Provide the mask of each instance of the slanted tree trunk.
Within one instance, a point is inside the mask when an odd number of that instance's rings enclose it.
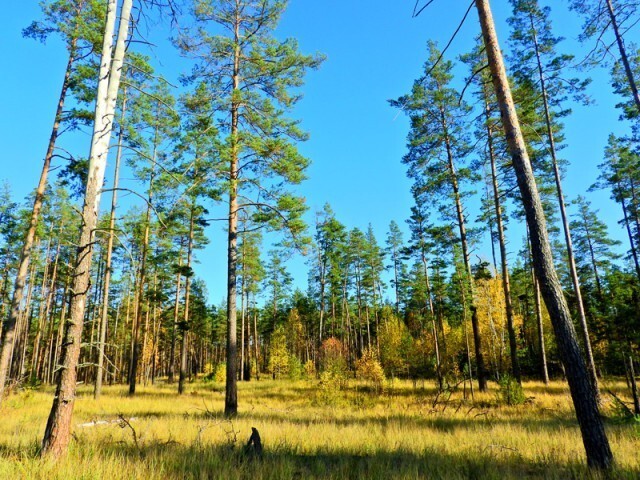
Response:
[[[115,217],[117,205],[117,196],[124,131],[124,123],[126,112],[127,93],[125,88],[123,91],[123,98],[119,131],[118,146],[117,150],[112,192],[110,217],[104,275],[102,304],[98,350],[98,361],[95,385],[94,390],[94,398],[99,399],[101,392],[104,375],[105,346],[107,333],[108,319],[109,294],[110,282],[112,270],[112,258],[114,239],[115,221]]]
[[[70,440],[72,415],[74,406],[76,389],[77,367],[82,338],[83,320],[87,294],[89,287],[91,260],[100,200],[100,191],[103,182],[117,96],[125,52],[125,46],[131,14],[132,0],[124,0],[121,12],[116,46],[112,59],[113,41],[113,32],[116,20],[117,0],[108,0],[107,13],[95,113],[94,128],[91,146],[88,175],[82,214],[82,221],[77,258],[75,263],[70,314],[63,344],[60,369],[53,403],[46,427],[41,450],[42,455],[57,457],[65,453]]]
[[[623,64],[628,83],[631,90],[634,102],[640,114],[640,97],[633,73],[619,28],[619,27],[615,11],[611,0],[606,0],[608,10],[611,22],[620,54],[620,58]]]
[[[554,266],[544,213],[525,143],[521,130],[497,37],[490,7],[488,0],[475,0],[490,68],[507,141],[523,202],[531,238],[533,260],[543,296],[554,327],[560,356],[564,365],[586,452],[588,465],[593,468],[608,469],[612,467],[613,457],[600,415],[596,398],[577,340],[570,313]]]
[[[76,58],[77,39],[74,35],[69,48],[69,56],[51,133],[38,185],[36,191],[32,211],[20,256],[8,317],[4,321],[2,329],[0,356],[0,404],[1,404],[8,376],[15,339],[16,324],[20,314],[20,310],[24,295],[24,291],[38,222],[44,199],[48,175],[55,148],[67,93],[70,83],[70,78]]]

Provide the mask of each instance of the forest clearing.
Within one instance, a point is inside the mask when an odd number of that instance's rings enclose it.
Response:
[[[152,480],[169,478],[280,479],[446,479],[589,478],[566,384],[557,381],[547,386],[540,382],[524,382],[526,404],[507,406],[497,387],[475,395],[475,401],[464,400],[462,385],[452,394],[438,396],[435,383],[398,381],[388,383],[381,394],[375,393],[371,383],[351,381],[347,389],[327,394],[315,380],[262,380],[242,384],[238,393],[244,407],[236,420],[225,420],[222,414],[224,399],[223,383],[198,381],[188,384],[186,395],[178,397],[173,388],[163,383],[141,387],[135,399],[128,399],[125,387],[106,387],[101,400],[94,403],[89,388],[81,386],[76,406],[74,436],[68,455],[57,464],[36,456],[50,391],[30,390],[7,398],[0,435],[3,452],[0,462],[1,478],[66,479],[141,479]],[[614,417],[606,424],[617,463],[611,478],[632,480],[640,476],[640,460],[637,449],[640,438],[640,426],[618,425]],[[257,427],[264,442],[264,455],[255,458],[244,449],[253,427]],[[621,395],[627,387],[615,381],[606,387]],[[131,426],[118,422],[119,415],[128,420]],[[606,408],[607,415],[615,417],[614,408]]]
[[[0,30],[0,54],[20,74],[0,75],[0,103],[9,112],[0,118],[0,461],[0,478],[280,479],[505,478],[640,478],[640,47],[640,0],[419,0],[362,2],[337,0],[26,0],[11,3],[5,27]]]

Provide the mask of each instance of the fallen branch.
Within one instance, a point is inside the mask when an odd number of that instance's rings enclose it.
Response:
[[[77,424],[77,427],[82,428],[89,428],[97,426],[107,425],[111,425],[116,424],[120,426],[122,420],[119,418],[115,420],[97,420],[80,424]],[[135,421],[138,419],[133,417],[129,419],[128,418],[128,422]]]

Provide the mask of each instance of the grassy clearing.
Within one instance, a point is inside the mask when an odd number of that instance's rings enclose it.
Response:
[[[0,411],[0,478],[59,479],[151,479],[214,478],[292,479],[487,478],[586,478],[584,454],[566,386],[558,382],[547,388],[542,383],[526,382],[524,391],[529,399],[524,405],[510,407],[499,404],[497,390],[476,396],[474,403],[462,401],[462,392],[455,392],[446,404],[441,399],[434,407],[435,387],[430,383],[396,382],[381,394],[371,393],[365,386],[352,383],[347,391],[326,395],[315,382],[267,381],[240,384],[240,417],[232,423],[221,418],[224,396],[221,385],[198,382],[190,384],[186,395],[178,398],[175,385],[142,386],[134,399],[126,397],[126,387],[107,387],[101,401],[93,401],[90,387],[81,387],[74,417],[74,439],[68,456],[56,463],[36,457],[51,401],[52,390],[28,390],[9,397]],[[637,427],[606,422],[618,465],[613,478],[640,478],[640,431]],[[259,429],[266,450],[262,460],[245,456],[242,447],[249,437],[252,425]],[[103,420],[116,420],[119,414],[130,420],[133,430],[114,423],[83,427],[78,424]],[[606,387],[623,392],[623,384],[611,384]]]

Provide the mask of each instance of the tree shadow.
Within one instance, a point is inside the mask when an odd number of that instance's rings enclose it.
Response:
[[[591,472],[578,460],[564,464],[549,459],[538,463],[523,458],[518,452],[505,447],[489,445],[475,452],[455,454],[433,449],[418,453],[400,449],[392,451],[380,450],[366,454],[337,450],[322,450],[315,452],[301,452],[298,447],[285,444],[270,446],[266,441],[264,454],[260,457],[251,456],[242,448],[231,444],[226,446],[194,445],[187,446],[175,443],[158,442],[148,445],[140,445],[117,443],[99,446],[101,456],[125,458],[132,462],[142,461],[151,465],[160,465],[167,478],[190,478],[225,479],[236,478],[259,479],[358,479],[377,480],[414,478],[427,479],[513,479],[529,478],[560,479],[577,479],[602,478]],[[609,478],[624,479],[638,479],[640,470],[617,468]]]

